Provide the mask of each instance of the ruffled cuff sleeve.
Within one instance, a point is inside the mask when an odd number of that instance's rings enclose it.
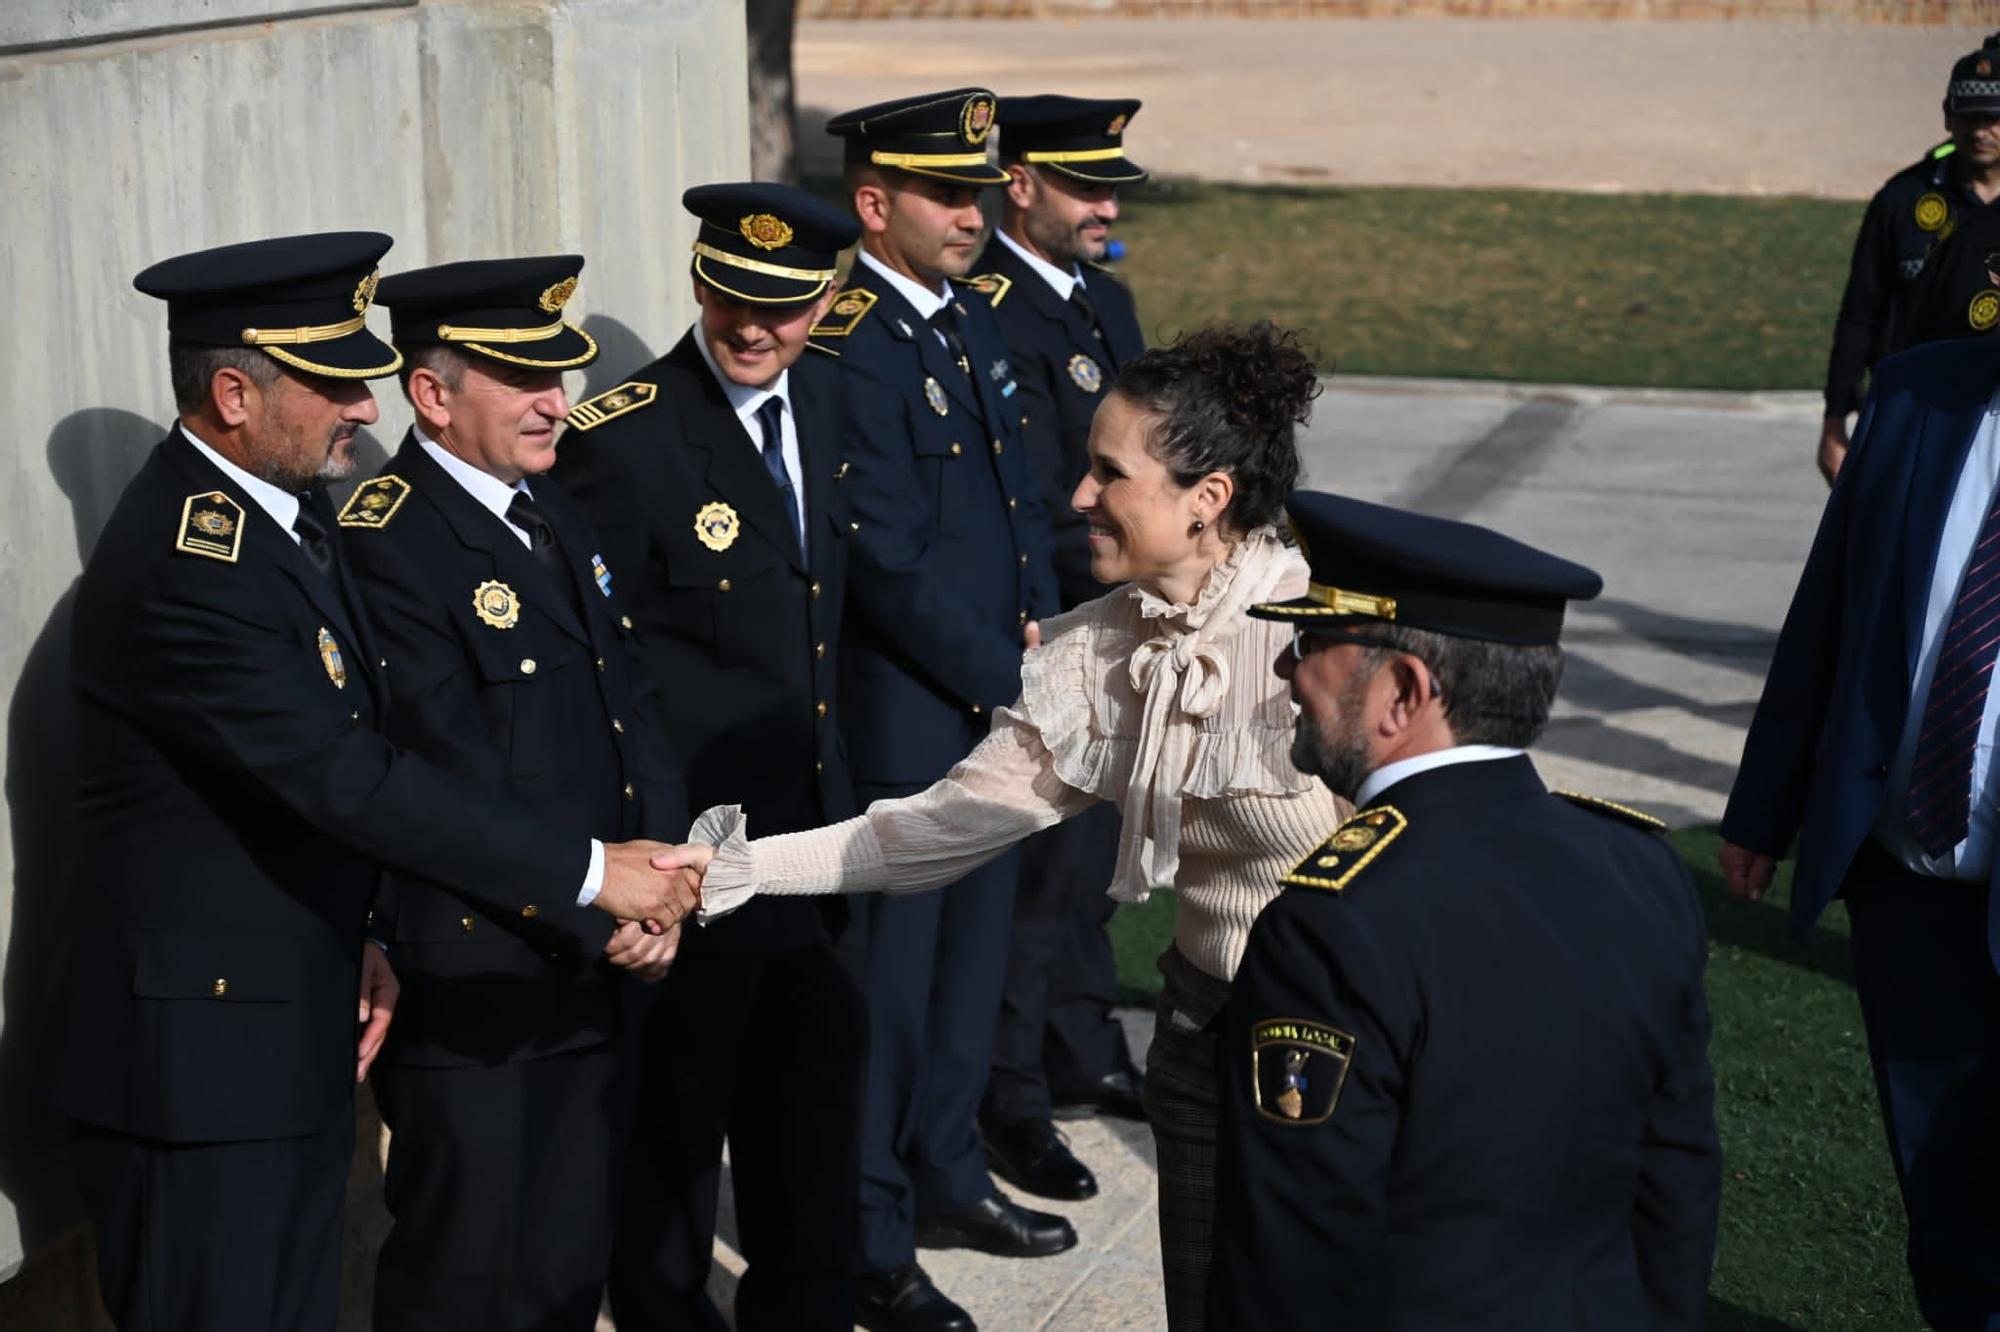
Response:
[[[818,829],[750,841],[743,807],[725,804],[705,811],[692,826],[687,840],[715,847],[715,854],[704,874],[698,918],[703,924],[737,909],[756,894],[813,895],[865,889],[882,876],[883,858],[876,835],[863,816]]]

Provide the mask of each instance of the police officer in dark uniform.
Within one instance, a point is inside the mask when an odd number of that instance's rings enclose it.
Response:
[[[833,301],[836,256],[859,232],[848,215],[792,186],[747,183],[697,186],[682,201],[701,220],[691,269],[700,319],[669,353],[572,411],[555,475],[592,516],[663,691],[663,724],[686,766],[694,806],[739,805],[765,834],[818,827],[856,812],[835,690],[849,533],[839,505],[840,382],[834,354],[811,349],[806,332]],[[767,897],[688,934],[646,1026],[639,1123],[612,1269],[612,1313],[623,1332],[727,1327],[707,1295],[724,1139],[729,1143],[739,1245],[747,1265],[736,1289],[735,1327],[800,1332],[851,1328],[865,1011],[835,952],[818,902]]]
[[[862,253],[814,338],[838,350],[845,398],[839,506],[850,532],[851,572],[841,671],[845,731],[860,801],[920,791],[941,776],[984,735],[991,711],[1018,697],[1020,659],[1029,624],[1058,607],[1047,526],[1018,428],[1020,386],[987,300],[962,283],[982,231],[978,190],[1007,181],[985,158],[997,106],[991,92],[970,88],[903,99],[837,115],[826,128],[845,140],[846,184],[862,229]],[[975,1127],[999,1009],[1018,860],[1005,855],[941,893],[857,900],[843,945],[869,1005],[870,1053],[863,1131],[858,1321],[873,1329],[967,1329],[972,1321],[931,1284],[913,1258],[915,1243],[1031,1257],[1072,1247],[1076,1234],[1063,1219],[1018,1207],[993,1189]]]
[[[337,233],[235,245],[169,260],[140,273],[134,285],[168,302],[169,360],[181,419],[130,484],[87,566],[77,595],[73,651],[80,720],[78,935],[50,1035],[52,1100],[74,1124],[73,1164],[96,1231],[102,1295],[121,1329],[330,1331],[337,1316],[342,1202],[353,1136],[354,1083],[376,1051],[394,996],[380,949],[362,938],[384,862],[447,885],[494,919],[543,913],[549,949],[599,946],[614,916],[672,921],[694,899],[645,865],[656,845],[597,846],[515,797],[448,774],[393,746],[375,728],[388,707],[390,666],[359,602],[320,483],[347,474],[354,432],[378,416],[365,380],[395,372],[401,359],[365,328],[386,235]],[[371,1014],[356,1058],[356,993]],[[559,909],[588,891],[598,914]]]
[[[561,317],[584,261],[564,256],[453,263],[392,276],[380,283],[416,421],[384,472],[357,488],[339,515],[364,604],[396,668],[389,681],[388,738],[474,784],[511,793],[578,838],[684,837],[687,796],[652,723],[631,618],[618,603],[598,537],[543,473],[553,463],[555,431],[568,409],[561,376],[596,359],[593,340]],[[391,1134],[385,1197],[394,1221],[379,1256],[375,1295],[378,1330],[594,1328],[608,1266],[624,1129],[619,1062],[620,968],[657,980],[673,943],[579,905],[551,902],[496,914],[432,881],[394,874],[391,943],[405,993],[377,1078],[377,1099]],[[562,917],[583,946],[556,947],[546,926]]]
[[[1653,819],[1600,800],[1547,792],[1524,751],[1545,724],[1563,665],[1557,642],[1566,603],[1600,591],[1596,573],[1481,528],[1303,491],[1287,507],[1312,571],[1307,595],[1250,612],[1296,623],[1295,643],[1277,665],[1301,708],[1293,761],[1355,804],[1356,814],[1283,880],[1288,889],[1257,918],[1220,1025],[1222,1108],[1212,1315],[1218,1326],[1467,1329],[1698,1329],[1704,1322],[1721,1182],[1703,982],[1707,932],[1690,874]]]
[[[1991,245],[1959,245],[1948,273],[1932,274],[1932,252],[1967,224],[1988,235],[2000,196],[2000,48],[2000,33],[1954,64],[1943,103],[1944,122],[1952,138],[1894,176],[1873,196],[1863,218],[1836,322],[1825,390],[1825,413],[1818,465],[1830,483],[1848,448],[1848,418],[1862,403],[1866,376],[1882,357],[1924,341],[1981,334],[2000,320],[2000,304],[1976,300],[1987,285],[1981,262]]]
[[[1120,366],[1144,349],[1132,296],[1102,265],[1122,186],[1146,180],[1146,171],[1126,156],[1121,138],[1140,102],[1046,95],[1000,99],[1000,164],[1009,176],[1000,224],[976,265],[974,285],[988,297],[1007,341],[1025,445],[1055,539],[1054,560],[1064,610],[1105,592],[1089,573],[1088,525],[1069,503],[1089,464],[1086,443],[1097,406]],[[1073,1200],[1094,1195],[1097,1183],[1050,1123],[1055,1105],[1068,1115],[1098,1109],[1139,1119],[1141,1080],[1112,1009],[1117,993],[1115,965],[1105,928],[1115,903],[1104,893],[1116,862],[1117,813],[1107,806],[1037,836],[1025,845],[1001,1022],[981,1124],[989,1161],[1003,1178],[1039,1196]]]

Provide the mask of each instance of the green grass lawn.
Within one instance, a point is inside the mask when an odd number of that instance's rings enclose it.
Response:
[[[1220,317],[1240,321],[1264,317],[1310,329],[1330,366],[1343,373],[1485,378],[1592,384],[1755,389],[1820,387],[1861,203],[1794,198],[1571,194],[1540,191],[1238,186],[1164,181],[1129,192],[1117,230],[1129,252],[1120,267],[1136,295],[1149,340]]]
[[[1812,1332],[1915,1332],[1922,1328],[1903,1264],[1904,1224],[1880,1125],[1848,963],[1846,911],[1837,903],[1804,949],[1790,944],[1783,929],[1790,866],[1783,867],[1773,895],[1755,906],[1725,897],[1715,865],[1716,834],[1710,828],[1672,834],[1702,884],[1713,940],[1707,979],[1715,1027],[1711,1048],[1726,1169],[1718,1259],[1712,1289],[1711,1332],[1808,1329]],[[1174,896],[1170,891],[1116,913],[1111,930],[1123,987],[1132,1001],[1148,1000],[1159,984],[1153,961],[1171,939]]]

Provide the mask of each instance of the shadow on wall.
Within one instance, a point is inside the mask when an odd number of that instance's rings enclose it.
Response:
[[[24,1249],[32,1257],[80,1221],[59,1122],[42,1102],[38,1047],[55,984],[72,936],[68,882],[73,840],[72,797],[76,774],[75,712],[68,661],[74,583],[56,602],[27,652],[7,717],[7,763],[4,784],[10,815],[15,863],[10,933],[0,985],[6,1021],[0,1032],[0,1106],[0,1190],[18,1207]],[[72,507],[78,562],[86,562],[127,484],[165,432],[159,424],[128,412],[99,407],[74,413],[57,424],[46,445],[49,470]]]
[[[583,371],[584,385],[572,402],[581,402],[616,387],[657,356],[642,338],[628,326],[606,315],[592,314],[583,321],[582,328],[598,345],[599,358]]]

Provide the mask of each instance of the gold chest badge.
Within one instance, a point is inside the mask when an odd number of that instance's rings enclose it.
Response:
[[[948,402],[942,386],[934,377],[926,376],[923,389],[927,402],[933,411],[941,417],[948,414]]]
[[[504,630],[513,628],[518,622],[520,610],[519,598],[510,586],[498,580],[488,580],[477,587],[473,595],[474,610],[480,620],[491,627]]]
[[[347,675],[339,645],[326,627],[322,626],[317,631],[317,646],[320,658],[329,678],[336,687],[344,689],[347,683]]]
[[[1949,215],[1948,205],[1943,196],[1935,192],[1927,192],[1917,200],[1914,209],[1914,220],[1918,228],[1926,232],[1936,232],[1944,225]]]
[[[1080,353],[1073,356],[1068,363],[1068,373],[1077,387],[1086,393],[1094,394],[1099,391],[1103,383],[1101,369],[1093,359],[1086,355]]]
[[[1969,304],[1967,317],[1969,325],[1974,331],[1983,333],[1993,328],[1996,322],[2000,322],[2000,289],[1989,288],[1978,293]]]
[[[698,540],[708,549],[718,552],[728,549],[736,540],[740,532],[740,519],[735,510],[726,503],[715,501],[704,505],[695,515],[694,528]]]

